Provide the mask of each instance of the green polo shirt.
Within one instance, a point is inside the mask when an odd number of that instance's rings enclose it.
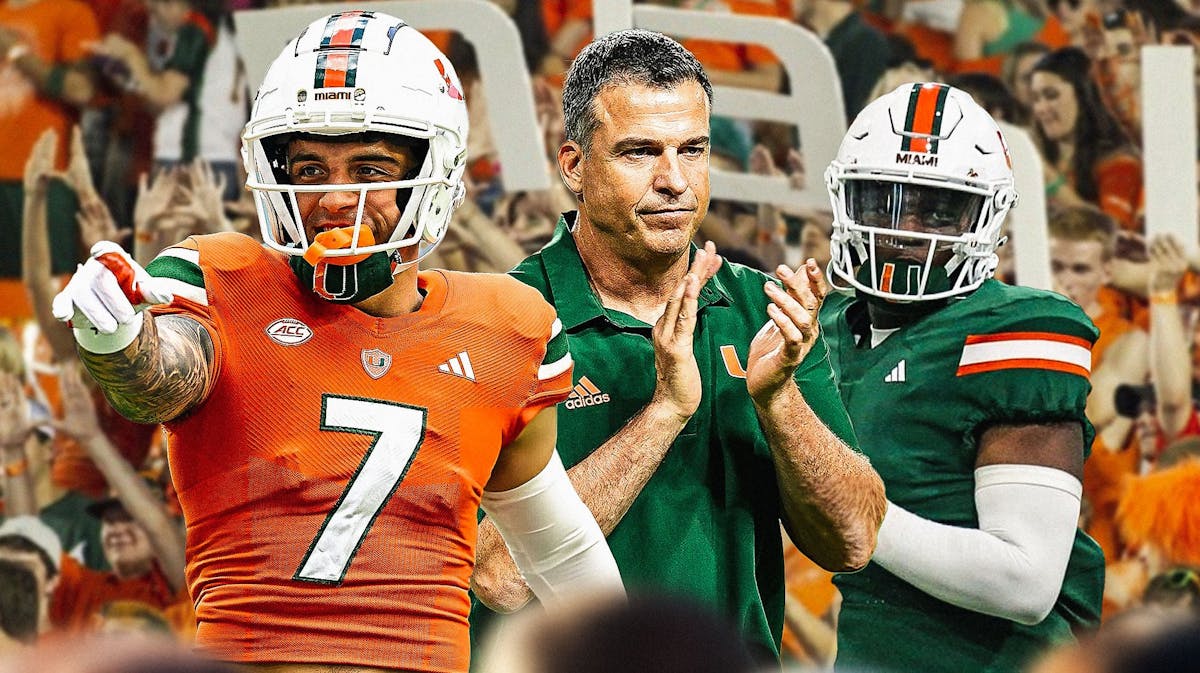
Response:
[[[752,647],[778,655],[784,612],[784,585],[780,525],[781,507],[771,454],[746,388],[744,369],[750,341],[768,319],[763,285],[770,277],[749,268],[726,262],[700,292],[694,351],[703,383],[701,406],[674,441],[661,464],[608,539],[627,588],[684,593],[711,605],[738,626]],[[650,399],[656,383],[651,326],[619,311],[604,308],[589,283],[566,219],[560,219],[553,240],[510,273],[540,291],[558,312],[574,362],[574,392],[558,409],[558,450],[567,468],[579,463],[625,425]],[[811,407],[839,437],[856,447],[853,431],[835,384],[824,340],[816,345],[796,372],[797,383]],[[485,608],[477,605],[471,616],[472,631],[483,628]]]

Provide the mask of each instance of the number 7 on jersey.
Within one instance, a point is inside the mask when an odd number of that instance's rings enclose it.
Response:
[[[321,430],[369,435],[375,439],[310,546],[293,579],[326,584],[341,584],[349,566],[376,518],[395,492],[412,463],[425,435],[426,409],[391,402],[326,394],[322,398]]]

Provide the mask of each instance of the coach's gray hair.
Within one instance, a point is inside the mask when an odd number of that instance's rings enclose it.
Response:
[[[593,134],[599,123],[593,105],[595,99],[608,85],[637,84],[654,88],[668,89],[690,81],[700,84],[704,90],[711,108],[713,93],[707,74],[691,52],[674,40],[660,33],[637,29],[630,29],[607,34],[593,41],[582,50],[571,65],[563,87],[563,107],[566,138],[579,144],[585,152],[589,150]]]

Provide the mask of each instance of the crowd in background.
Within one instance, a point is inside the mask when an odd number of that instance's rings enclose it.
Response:
[[[159,431],[119,417],[81,375],[73,338],[50,314],[50,300],[96,241],[116,240],[145,265],[165,246],[194,234],[237,230],[257,237],[258,223],[239,160],[240,136],[252,95],[233,40],[232,10],[302,3],[219,0],[0,0],[0,135],[7,150],[0,159],[0,431],[4,522],[0,529],[0,649],[83,632],[140,631],[186,642],[195,622],[183,576],[183,537]],[[835,59],[848,121],[870,100],[906,81],[945,80],[971,93],[995,118],[1028,129],[1041,152],[1055,288],[1079,304],[1102,330],[1093,357],[1088,413],[1097,433],[1085,470],[1083,526],[1102,546],[1108,562],[1104,630],[1042,663],[1039,671],[1091,670],[1088,657],[1108,657],[1157,624],[1172,624],[1167,608],[1200,617],[1200,385],[1200,258],[1195,241],[1144,237],[1140,94],[1142,44],[1200,44],[1200,7],[1163,0],[681,0],[651,3],[698,10],[758,15],[797,22],[821,37]],[[456,32],[428,34],[457,67],[470,112],[468,197],[427,266],[503,272],[550,240],[561,212],[573,209],[575,196],[559,184],[544,192],[508,191],[495,145],[475,52]],[[765,270],[810,257],[827,264],[832,213],[714,200],[699,234],[729,259]],[[563,137],[560,91],[565,69],[592,34],[591,2],[495,0],[519,29],[549,164]],[[784,657],[798,667],[824,668],[832,662],[838,597],[828,574],[790,547]],[[825,169],[804,163],[802,129],[782,124],[712,118],[712,164],[726,170],[785,175],[797,186]],[[777,57],[762,47],[682,38],[716,84],[784,93],[789,85]],[[1010,254],[998,273],[1012,282]]]

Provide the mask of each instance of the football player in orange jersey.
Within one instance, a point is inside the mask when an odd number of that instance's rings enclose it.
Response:
[[[551,605],[586,589],[621,590],[620,575],[601,533],[567,479],[555,449],[555,405],[571,391],[571,360],[556,312],[535,291],[506,276],[419,271],[415,264],[439,243],[462,195],[467,123],[461,86],[448,59],[415,30],[391,15],[357,10],[318,19],[287,45],[264,79],[243,137],[246,167],[262,223],[263,244],[233,232],[192,238],[165,250],[144,270],[113,243],[100,243],[54,303],[55,316],[71,322],[83,360],[115,408],[139,422],[163,422],[168,432],[171,473],[187,525],[187,581],[196,608],[198,645],[220,659],[296,673],[378,669],[448,673],[468,670],[467,614],[479,506],[495,520],[530,586]],[[695,269],[702,276],[712,265],[701,255]],[[694,293],[676,301],[675,310],[695,301]]]

